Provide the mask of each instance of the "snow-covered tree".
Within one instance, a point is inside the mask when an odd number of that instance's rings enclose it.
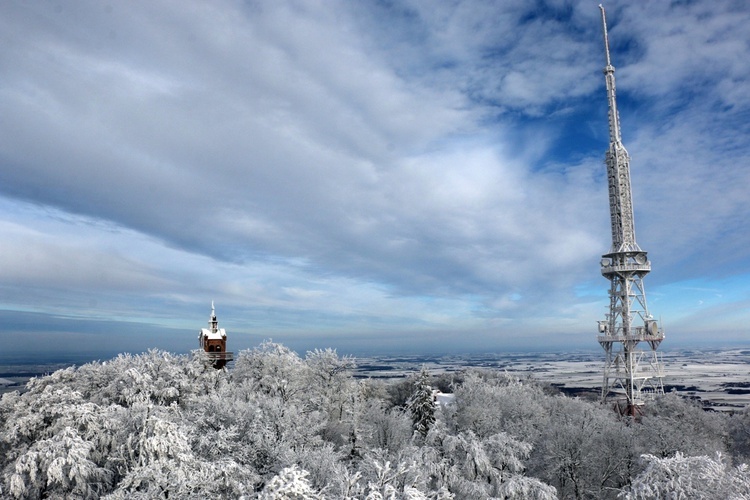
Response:
[[[672,393],[663,395],[647,405],[638,432],[641,442],[642,454],[650,454],[665,458],[672,456],[678,452],[688,455],[711,455],[717,452],[725,452],[728,439],[726,428],[726,416],[717,412],[707,412],[699,404]]]
[[[505,431],[514,437],[523,441],[533,443],[547,426],[549,415],[543,403],[548,398],[540,387],[534,383],[521,381],[507,374],[482,371],[470,371],[466,376],[462,385],[455,390],[455,404],[454,425],[460,430],[470,430],[482,438]]]
[[[647,454],[642,457],[646,464],[645,470],[634,479],[630,488],[623,496],[628,500],[653,499],[713,499],[717,500],[750,498],[750,469],[744,464],[737,467],[731,467],[719,452],[713,458],[706,456],[687,457],[677,452],[673,457],[662,458]]]
[[[730,466],[731,460],[707,458],[730,442],[737,459],[746,459],[748,411],[728,419],[670,395],[648,407],[641,423],[624,420],[600,405],[550,394],[534,383],[491,372],[469,372],[455,391],[455,404],[438,410],[434,403],[426,369],[408,380],[412,393],[409,404],[395,405],[385,383],[352,378],[353,361],[329,349],[308,352],[304,360],[282,345],[268,342],[240,354],[234,370],[215,370],[196,356],[179,356],[155,350],[69,368],[29,381],[26,392],[5,394],[0,400],[0,498],[235,498],[265,495],[356,499],[553,498],[556,486],[562,497],[608,498],[624,489],[632,499],[664,494],[663,484],[679,485],[680,490],[703,495],[696,481],[715,484],[714,492],[743,498],[746,468]],[[635,457],[643,453],[651,454],[643,463]],[[638,476],[628,491],[628,482]]]
[[[322,433],[323,438],[335,444],[351,456],[358,455],[362,437],[362,414],[367,404],[367,384],[359,383],[352,377],[352,370],[356,365],[351,357],[339,357],[334,349],[308,351],[304,362],[307,369],[305,373],[305,406],[310,411],[319,411],[327,418]]]
[[[464,431],[455,436],[446,436],[441,443],[441,475],[448,489],[460,498],[532,498],[550,500],[557,497],[555,488],[536,479],[524,477],[524,461],[528,458],[532,445],[517,440],[504,432],[482,439],[470,431]]]
[[[429,372],[423,366],[415,382],[414,391],[407,403],[407,410],[411,416],[414,430],[424,437],[435,422],[435,418],[436,406],[433,397],[432,389],[429,383]]]
[[[309,400],[320,409],[330,414],[331,418],[341,420],[344,413],[344,407],[348,399],[348,394],[353,391],[351,374],[356,365],[353,358],[347,356],[339,357],[335,349],[317,349],[307,352],[304,362],[308,369],[307,374],[307,387]]]
[[[638,456],[635,450],[633,431],[638,431],[608,408],[598,404],[561,396],[548,399],[546,404],[551,421],[537,441],[531,460],[531,472],[557,488],[561,496],[567,498],[613,498],[624,485],[628,484]]]
[[[80,437],[72,427],[65,427],[62,431],[47,439],[42,439],[36,442],[22,455],[15,462],[14,470],[10,480],[10,493],[17,498],[43,498],[54,497],[97,498],[108,489],[112,475],[110,471],[100,467],[90,459],[94,446]]]
[[[236,361],[232,376],[232,380],[236,383],[251,383],[254,389],[267,395],[280,397],[285,403],[304,391],[305,372],[306,367],[298,355],[287,347],[269,340],[250,350],[241,351]]]
[[[394,457],[393,462],[386,457],[387,453],[385,450],[374,450],[367,454],[361,464],[360,471],[362,471],[362,482],[366,482],[365,493],[365,498],[373,500],[399,499],[411,494],[412,498],[424,489],[425,477],[419,463],[412,458],[400,454]]]
[[[374,399],[368,401],[362,416],[362,446],[372,449],[385,449],[396,453],[409,444],[413,431],[411,418],[407,411],[398,407],[386,408],[386,401]]]
[[[295,466],[291,466],[283,469],[278,475],[274,476],[259,495],[259,500],[315,500],[323,498],[320,494],[313,489],[309,481],[307,480],[308,472]]]
[[[733,414],[727,423],[728,432],[730,441],[730,449],[732,453],[737,459],[746,463],[750,463],[750,405],[743,410]]]

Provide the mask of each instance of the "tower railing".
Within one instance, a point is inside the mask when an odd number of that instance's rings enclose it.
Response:
[[[234,360],[234,352],[210,352],[202,351],[202,356],[206,359],[212,362],[221,361],[229,362]]]
[[[601,273],[606,276],[606,275],[619,272],[641,272],[648,273],[651,269],[650,262],[644,264],[618,264],[606,266],[601,268]]]

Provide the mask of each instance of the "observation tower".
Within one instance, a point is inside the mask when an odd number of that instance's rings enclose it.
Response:
[[[203,349],[205,359],[218,369],[222,368],[229,362],[233,360],[233,352],[226,352],[226,345],[227,335],[224,328],[218,328],[218,322],[213,301],[212,306],[211,315],[208,323],[210,328],[202,328],[199,333],[199,346]]]
[[[609,134],[610,144],[605,156],[607,173],[611,222],[612,245],[608,253],[603,255],[601,261],[601,274],[610,281],[609,296],[609,310],[604,320],[598,322],[599,328],[598,341],[605,351],[605,362],[601,395],[603,402],[613,396],[621,413],[633,416],[638,415],[645,399],[655,394],[663,393],[663,368],[657,348],[665,337],[664,330],[648,311],[643,279],[652,269],[646,253],[636,244],[629,165],[631,159],[621,140],[620,123],[616,100],[614,68],[611,63],[604,6],[600,5],[606,58],[604,71],[608,101]]]

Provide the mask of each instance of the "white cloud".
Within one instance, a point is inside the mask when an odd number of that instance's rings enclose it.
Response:
[[[101,290],[99,315],[159,317],[182,314],[215,298],[270,331],[344,331],[388,328],[401,331],[468,329],[502,337],[504,331],[573,332],[593,326],[591,297],[576,296],[576,286],[597,282],[606,301],[605,280],[598,275],[598,256],[609,247],[606,188],[601,160],[607,143],[599,9],[584,2],[404,2],[396,4],[336,2],[247,4],[228,0],[206,4],[155,2],[136,4],[0,5],[0,30],[3,34],[0,141],[0,236],[11,242],[2,249],[14,270],[6,269],[5,301],[20,309],[35,302],[30,286],[78,290],[82,302]],[[617,5],[609,13],[625,141],[633,157],[633,181],[639,242],[650,252],[659,284],[692,272],[727,273],[746,268],[747,121],[748,81],[746,10],[734,12],[721,2],[715,6],[648,4]],[[35,308],[57,312],[76,302],[47,293]],[[54,209],[33,211],[25,202]]]

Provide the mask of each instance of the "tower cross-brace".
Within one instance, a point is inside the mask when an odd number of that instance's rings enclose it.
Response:
[[[610,144],[605,156],[607,172],[610,210],[612,245],[608,253],[601,257],[601,274],[610,281],[609,298],[609,310],[604,321],[599,321],[599,332],[598,341],[605,351],[605,362],[601,395],[603,402],[613,393],[620,396],[619,407],[623,413],[636,416],[647,395],[663,393],[663,368],[657,349],[664,337],[664,331],[648,310],[643,279],[650,271],[651,266],[646,253],[636,244],[629,166],[631,160],[621,140],[619,115],[616,102],[614,67],[611,63],[604,6],[600,5],[606,58],[604,71],[608,101],[609,134]],[[639,350],[638,345],[642,342],[648,345],[649,351]]]

